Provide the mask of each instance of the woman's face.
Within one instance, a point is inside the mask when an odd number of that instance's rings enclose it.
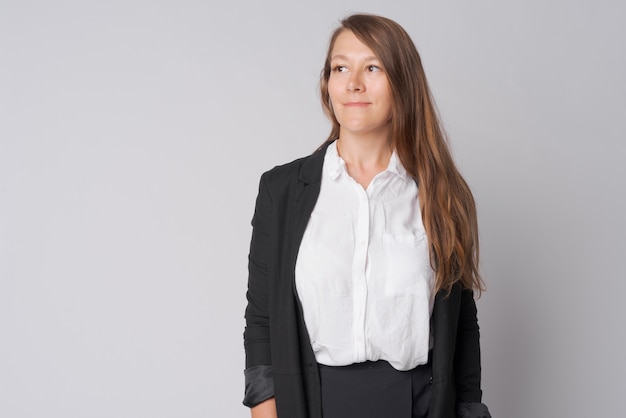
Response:
[[[364,44],[350,31],[345,30],[336,39],[331,54],[331,71],[328,83],[328,91],[335,116],[340,125],[340,134],[361,135],[380,135],[386,138],[388,134],[392,112],[392,97],[388,80],[381,63],[370,48]]]

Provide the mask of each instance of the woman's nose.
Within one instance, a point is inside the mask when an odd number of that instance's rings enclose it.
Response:
[[[347,91],[350,92],[361,92],[364,90],[364,86],[362,80],[362,75],[357,72],[351,72],[349,80],[348,78]]]

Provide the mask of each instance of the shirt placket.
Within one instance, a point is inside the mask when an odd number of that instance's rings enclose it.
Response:
[[[366,344],[365,325],[367,294],[367,258],[370,228],[370,206],[367,192],[356,182],[354,184],[358,198],[358,207],[355,232],[355,248],[352,266],[353,294],[353,343],[356,362],[362,362],[366,360]]]

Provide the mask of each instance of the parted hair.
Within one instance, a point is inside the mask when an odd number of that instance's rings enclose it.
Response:
[[[340,126],[333,112],[328,90],[328,82],[331,72],[331,56],[335,41],[341,32],[350,31],[372,50],[381,63],[388,79],[393,99],[391,123],[391,138],[401,162],[407,171],[417,181],[422,219],[430,244],[430,260],[435,273],[435,290],[450,290],[455,283],[459,282],[466,288],[479,292],[484,291],[484,284],[479,273],[479,243],[476,207],[471,191],[455,165],[429,88],[418,51],[407,32],[395,21],[380,16],[365,14],[354,14],[341,21],[340,25],[331,36],[325,62],[320,77],[321,102],[324,110],[333,125],[326,143],[339,138]]]

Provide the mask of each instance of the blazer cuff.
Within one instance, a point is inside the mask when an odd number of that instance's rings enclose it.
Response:
[[[274,396],[274,389],[273,370],[271,365],[260,365],[247,368],[244,372],[245,380],[245,393],[243,403],[246,406],[251,408]]]
[[[457,403],[457,418],[491,418],[491,415],[486,405],[479,403]]]

